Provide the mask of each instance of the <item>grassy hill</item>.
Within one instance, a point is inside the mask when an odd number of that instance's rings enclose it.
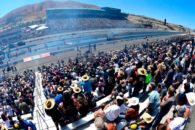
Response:
[[[1,24],[11,24],[15,23],[15,24],[19,23],[23,23],[39,19],[44,19],[46,15],[46,9],[51,8],[84,8],[95,9],[99,9],[99,7],[98,6],[86,4],[78,2],[72,1],[62,1],[64,2],[56,1],[43,1],[45,2],[35,4],[27,5],[13,10],[1,18],[0,21]]]
[[[152,25],[154,28],[163,29],[178,31],[184,32],[189,30],[189,29],[184,27],[181,25],[177,25],[172,23],[168,23],[165,25],[164,26],[164,21],[163,21],[156,19],[144,16],[137,15],[131,14],[128,15],[128,20],[135,24],[142,25]]]
[[[46,14],[45,13],[47,8],[82,8],[95,9],[99,9],[101,8],[95,5],[88,4],[72,1],[65,1],[61,2],[57,1],[43,1],[45,2],[35,4],[27,5],[13,10],[1,18],[0,19],[0,30],[2,30],[2,28],[13,28],[18,25],[22,25],[29,22],[41,20],[44,21],[45,19]],[[188,30],[188,29],[180,25],[173,24],[169,23],[166,25],[164,25],[163,21],[162,21],[144,16],[129,14],[128,18],[127,19],[131,22],[141,27],[143,27],[143,25],[152,25],[152,27],[156,28],[172,30],[179,31],[184,31]]]

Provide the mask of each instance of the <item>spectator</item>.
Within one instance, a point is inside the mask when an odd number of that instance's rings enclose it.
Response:
[[[120,113],[120,107],[116,104],[112,104],[114,105],[110,105],[107,109],[104,110],[106,119],[106,122],[111,122],[111,123],[115,122],[115,121],[118,117]]]
[[[106,130],[104,121],[102,117],[96,117],[94,122],[96,129],[97,130]]]
[[[31,130],[36,130],[36,126],[30,121],[26,120],[23,120],[19,115],[18,118],[18,123],[15,123],[14,125],[14,129],[18,129]]]
[[[126,113],[125,114],[125,119],[129,122],[133,120],[136,120],[138,118],[139,112],[139,99],[135,97],[133,97],[128,101],[129,105],[128,104],[129,107]]]
[[[167,94],[162,100],[162,102],[160,104],[160,112],[157,117],[152,127],[153,127],[154,130],[160,122],[163,117],[169,112],[171,108],[175,103],[175,96],[174,98],[175,89],[173,87],[169,87]]]
[[[87,75],[83,75],[82,78],[82,83],[81,81],[80,85],[82,88],[84,92],[91,93],[92,91],[92,84],[90,80],[89,81],[89,76]]]
[[[166,94],[167,90],[167,89],[164,83],[159,83],[157,87],[157,90],[160,95],[160,96],[161,102],[162,100]]]
[[[9,118],[7,117],[7,113],[3,113],[1,116],[2,120],[3,120],[2,125],[3,123],[5,127],[10,128],[11,126]]]
[[[149,86],[149,93],[150,91],[149,96],[149,102],[148,109],[148,113],[152,115],[150,116],[155,116],[159,113],[160,109],[160,98],[159,93],[154,89],[156,89],[156,85],[154,83],[150,83]]]

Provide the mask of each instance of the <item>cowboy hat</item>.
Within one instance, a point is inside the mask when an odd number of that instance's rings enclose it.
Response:
[[[128,106],[135,106],[139,104],[139,99],[137,97],[133,97],[129,99],[128,102]]]
[[[154,117],[153,117],[149,114],[148,113],[144,113],[142,116],[142,118],[145,122],[149,124],[150,123],[153,121]]]
[[[6,126],[2,125],[1,128],[1,130],[8,130],[8,128]]]
[[[119,71],[118,74],[119,77],[124,75],[125,73],[123,71]]]
[[[18,98],[19,97],[21,96],[21,92],[17,92],[16,94]]]
[[[84,75],[83,75],[81,79],[84,81],[85,81],[89,80],[89,76],[86,74]]]
[[[170,57],[172,56],[171,52],[167,52],[166,54],[169,58]]]
[[[124,98],[120,96],[117,96],[116,99],[119,100],[124,100]]]
[[[152,69],[153,65],[151,64],[152,65],[148,65],[147,69],[150,71],[152,71]]]
[[[62,92],[64,90],[63,87],[59,86],[57,89],[58,92]]]
[[[77,86],[73,88],[73,92],[76,93],[80,93],[81,92],[81,88]]]
[[[137,70],[139,75],[146,75],[147,73],[147,72],[144,68],[140,68]]]
[[[119,76],[125,75],[124,74],[123,68],[116,68],[115,70],[115,74],[117,72]]]
[[[71,87],[72,89],[79,86],[78,85],[77,83],[73,83],[70,85],[70,89]]]
[[[128,57],[124,57],[124,60],[128,62]]]
[[[195,93],[193,92],[188,92],[190,93],[186,93],[186,95],[188,102],[191,106],[195,105]]]
[[[122,71],[122,68],[115,68],[115,73],[118,72]]]
[[[45,109],[47,110],[51,110],[55,105],[55,100],[52,98],[48,99],[43,103],[45,104],[43,104]]]

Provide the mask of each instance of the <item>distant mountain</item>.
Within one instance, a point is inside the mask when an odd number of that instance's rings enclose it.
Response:
[[[49,8],[81,8],[96,9],[100,9],[100,7],[93,5],[86,4],[78,2],[72,1],[43,1],[45,2],[35,4],[27,5],[13,10],[1,18],[0,21],[1,24],[7,24],[23,22],[24,23],[30,21],[36,20],[37,19],[41,19],[45,17],[45,11]]]
[[[98,9],[102,8],[95,5],[87,4],[74,1],[52,1],[48,0],[41,3],[33,4],[24,6],[13,10],[1,18],[0,19],[0,31],[2,27],[3,28],[11,28],[19,24],[20,23],[25,23],[34,21],[39,20],[44,20],[46,15],[46,10],[49,8],[83,8],[94,9]],[[154,27],[164,29],[179,31],[186,31],[187,29],[181,25],[171,24],[164,25],[163,21],[143,16],[142,16],[131,14],[130,13],[127,19],[131,22],[141,26],[146,25],[151,25]]]

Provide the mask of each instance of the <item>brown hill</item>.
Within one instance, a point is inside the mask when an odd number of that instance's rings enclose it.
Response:
[[[33,4],[24,6],[13,10],[1,18],[0,19],[0,30],[8,29],[13,28],[20,24],[26,24],[24,23],[40,20],[44,20],[46,15],[46,10],[49,8],[82,8],[95,9],[99,9],[101,8],[95,5],[87,4],[74,1],[55,1],[49,0],[41,3]],[[172,24],[169,23],[169,24],[165,26],[162,21],[155,19],[143,16],[129,14],[128,19],[131,22],[139,26],[143,26],[145,24],[151,24],[153,27],[163,29],[173,30],[180,31],[184,31],[189,30],[184,27],[180,25]]]
[[[45,17],[45,10],[49,8],[84,8],[95,9],[99,9],[99,7],[98,6],[86,4],[78,2],[72,1],[43,1],[45,2],[35,4],[27,5],[13,10],[0,19],[0,23],[4,24],[8,24],[21,22],[24,23],[30,21],[37,20],[35,19],[40,19]]]
[[[140,25],[145,25],[143,24],[151,25],[154,27],[152,28],[163,29],[178,31],[185,32],[189,30],[189,28],[184,27],[181,25],[179,25],[171,23],[168,22],[165,26],[164,23],[165,22],[157,19],[156,19],[144,16],[137,15],[131,14],[128,15],[128,20],[135,24]]]

